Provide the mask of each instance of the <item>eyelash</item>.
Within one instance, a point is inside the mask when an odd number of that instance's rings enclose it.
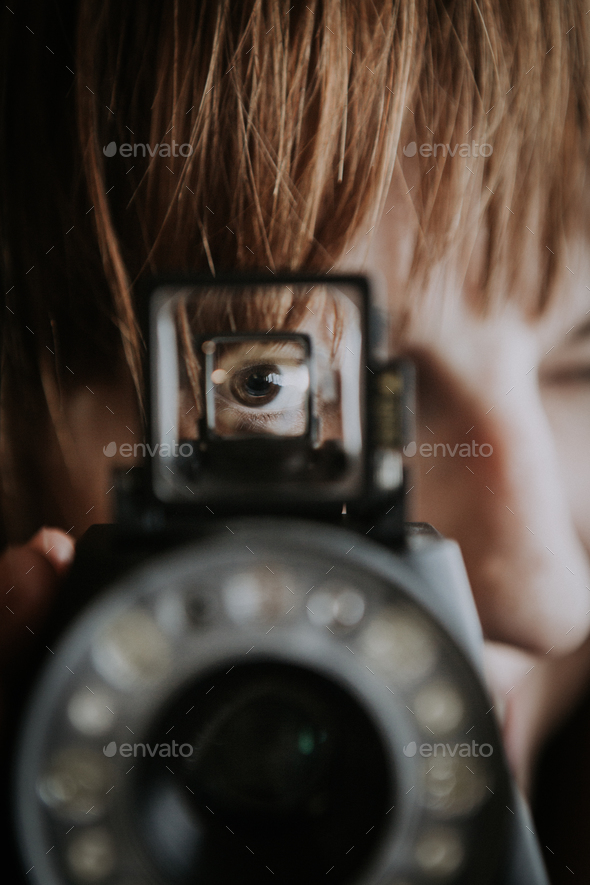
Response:
[[[255,428],[266,427],[278,422],[280,420],[284,420],[284,412],[278,412],[250,411],[242,407],[236,406],[230,406],[229,410],[238,415],[237,431],[246,431]],[[305,417],[305,413],[302,409],[290,413],[292,420],[297,420]]]
[[[545,375],[541,374],[540,379],[541,385],[550,386],[556,386],[566,384],[583,384],[590,383],[590,366],[584,366],[584,367],[560,370],[549,372]]]

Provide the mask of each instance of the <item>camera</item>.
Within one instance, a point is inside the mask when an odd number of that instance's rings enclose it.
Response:
[[[143,456],[142,464],[117,472],[117,523],[92,528],[78,544],[76,559],[47,629],[44,658],[25,698],[12,752],[14,773],[8,800],[19,856],[20,880],[37,885],[152,885],[294,883],[542,885],[547,879],[526,807],[509,773],[491,700],[483,684],[481,630],[458,545],[427,525],[407,522],[403,445],[413,437],[413,371],[408,362],[381,358],[383,333],[365,276],[258,274],[245,276],[169,276],[152,279],[143,292],[149,442],[120,448],[121,457]]]

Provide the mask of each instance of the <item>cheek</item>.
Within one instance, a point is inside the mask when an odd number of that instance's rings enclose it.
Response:
[[[494,422],[484,414],[489,405],[478,403],[457,381],[446,373],[443,367],[423,358],[418,365],[418,411],[416,425],[417,453],[408,464],[411,480],[410,485],[414,484],[412,518],[431,522],[442,533],[454,538],[461,536],[465,546],[484,544],[489,530],[489,520],[495,518],[496,509],[494,495],[485,488],[497,490],[502,457],[503,441]]]
[[[515,385],[502,374],[515,366],[504,359],[496,376],[474,365],[470,376],[447,371],[445,366],[422,360],[418,423],[418,443],[428,442],[441,447],[427,459],[419,451],[410,461],[418,494],[413,518],[433,523],[438,530],[460,543],[485,635],[489,638],[545,654],[550,648],[563,653],[576,647],[588,633],[588,566],[569,498],[553,433],[533,375],[514,376]],[[462,448],[469,441],[476,443],[475,452],[462,455]],[[573,465],[569,491],[574,494],[577,465]],[[577,491],[581,514],[589,498]],[[490,457],[481,457],[481,445],[494,448]],[[578,440],[587,434],[581,429]]]
[[[574,521],[584,546],[590,551],[590,384],[578,384],[565,389],[558,386],[548,387],[543,390],[543,403],[550,422],[558,452],[560,467]]]

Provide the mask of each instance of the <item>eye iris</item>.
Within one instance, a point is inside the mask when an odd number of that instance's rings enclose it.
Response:
[[[237,374],[232,385],[234,395],[238,401],[245,405],[254,406],[262,406],[272,401],[277,395],[280,390],[280,372],[276,366],[257,366],[252,368],[248,368]]]

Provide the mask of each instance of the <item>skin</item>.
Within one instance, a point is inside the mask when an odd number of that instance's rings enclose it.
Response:
[[[539,748],[583,693],[590,678],[590,506],[590,460],[587,455],[590,426],[590,302],[590,250],[584,245],[571,245],[553,307],[537,320],[528,319],[516,298],[538,285],[534,251],[523,257],[522,291],[505,292],[504,304],[485,317],[469,306],[477,292],[483,232],[476,230],[470,245],[435,268],[423,296],[410,310],[410,321],[400,336],[393,335],[396,350],[414,359],[418,372],[417,455],[407,459],[415,491],[413,519],[429,522],[460,543],[486,640],[485,659],[489,685],[503,728],[508,757],[523,788],[529,791]],[[408,230],[415,229],[411,201],[395,181],[387,203],[399,210],[383,216],[361,267],[379,276],[394,330],[407,302],[402,294],[407,280]],[[422,444],[462,445],[475,440],[477,457],[467,457],[420,454]],[[485,442],[494,452],[482,458],[478,447]]]
[[[0,586],[5,606],[5,614],[0,623],[0,666],[9,669],[11,656],[22,642],[27,629],[34,631],[43,618],[60,583],[74,557],[75,545],[71,537],[56,529],[42,529],[26,544],[9,548],[0,559]]]

